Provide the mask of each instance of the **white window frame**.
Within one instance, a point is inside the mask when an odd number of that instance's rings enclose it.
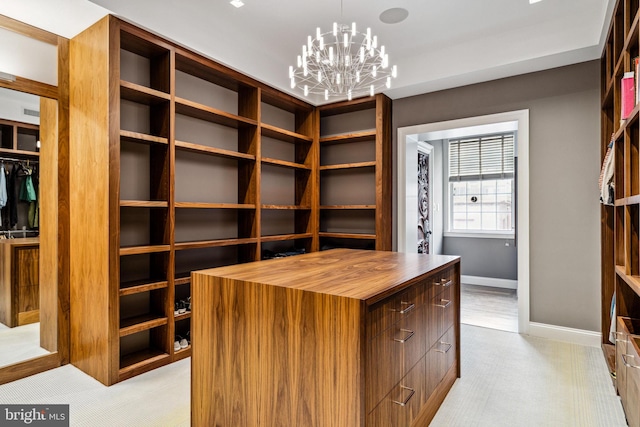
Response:
[[[464,134],[451,136],[443,141],[443,160],[445,164],[443,168],[444,198],[444,229],[443,236],[448,237],[475,238],[510,239],[515,239],[515,221],[517,217],[515,210],[516,208],[516,201],[515,194],[517,182],[514,177],[512,188],[512,206],[513,228],[511,231],[501,231],[497,230],[491,231],[474,230],[468,231],[464,231],[460,230],[452,231],[450,222],[451,206],[452,197],[450,193],[449,170],[449,140],[465,137],[488,135],[497,133],[515,131],[514,150],[514,156],[517,156],[517,128],[511,129],[504,123],[496,123],[494,128],[492,124],[484,127],[482,134]]]

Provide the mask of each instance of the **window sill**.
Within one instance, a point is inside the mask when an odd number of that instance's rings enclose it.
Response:
[[[515,239],[515,233],[511,232],[443,232],[444,237],[469,238],[479,238],[502,239]]]

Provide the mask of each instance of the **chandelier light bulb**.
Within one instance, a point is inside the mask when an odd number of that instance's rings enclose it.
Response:
[[[322,33],[322,28],[318,27],[307,37],[297,58],[297,66],[290,66],[288,72],[292,90],[296,87],[302,91],[305,97],[313,95],[322,96],[328,101],[331,96],[351,99],[355,96],[372,95],[391,86],[391,79],[397,77],[397,67],[389,65],[389,55],[385,46],[379,43],[377,36],[373,35],[370,27],[364,33],[358,32],[355,21],[347,25],[335,22],[330,31]]]

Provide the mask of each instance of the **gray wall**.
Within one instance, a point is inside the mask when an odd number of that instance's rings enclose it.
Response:
[[[517,253],[514,239],[480,238],[452,237],[444,237],[443,254],[452,255],[458,255],[462,257],[461,270],[461,275],[477,276],[481,277],[517,280]]]
[[[585,63],[448,90],[395,100],[393,105],[394,139],[399,127],[526,109],[530,112],[530,321],[594,331],[600,331],[600,265],[598,188],[600,131],[599,66],[598,60]]]

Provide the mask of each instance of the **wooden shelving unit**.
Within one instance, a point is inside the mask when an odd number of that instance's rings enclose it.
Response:
[[[108,385],[191,355],[191,347],[174,350],[175,336],[185,337],[190,330],[191,312],[175,314],[174,303],[191,297],[190,271],[259,260],[263,251],[294,247],[310,252],[318,249],[316,110],[313,106],[277,91],[191,51],[109,15],[79,35],[71,43],[72,128],[71,157],[96,165],[85,178],[72,174],[72,184],[83,196],[72,201],[74,232],[71,238],[77,248],[71,287],[74,296],[71,363]]]
[[[374,97],[332,104],[319,107],[320,132],[319,193],[320,226],[319,237],[321,248],[341,247],[383,250],[391,250],[392,245],[391,234],[391,100],[381,94]]]
[[[0,156],[9,155],[26,159],[39,157],[39,150],[37,146],[37,142],[40,138],[39,133],[39,125],[0,119]]]
[[[615,167],[614,181],[615,189],[615,202],[613,206],[603,205],[601,209],[602,297],[602,347],[611,372],[615,374],[617,388],[630,426],[640,425],[639,418],[631,415],[639,411],[638,393],[640,381],[628,381],[629,376],[638,376],[639,369],[628,369],[631,365],[621,356],[631,352],[635,340],[630,338],[634,333],[621,329],[621,319],[640,319],[640,132],[639,109],[638,104],[627,118],[621,118],[621,80],[625,72],[635,72],[633,60],[640,55],[639,46],[640,34],[639,25],[639,0],[619,0],[615,6],[609,31],[601,59],[601,107],[602,113],[601,158],[604,159],[610,140],[614,141],[613,159]],[[617,323],[614,345],[609,339],[611,320],[610,312],[612,298],[615,293]]]
[[[175,303],[191,297],[190,271],[255,261],[279,252],[317,252],[322,245],[391,250],[391,100],[383,95],[316,107],[278,91],[189,50],[109,15],[74,38],[70,45],[71,94],[71,126],[70,157],[75,164],[91,165],[71,172],[70,185],[75,189],[70,205],[72,227],[71,292],[74,299],[71,318],[72,364],[107,385],[191,355],[191,346],[174,350],[174,338],[187,336],[191,327],[191,312],[176,314]]]

